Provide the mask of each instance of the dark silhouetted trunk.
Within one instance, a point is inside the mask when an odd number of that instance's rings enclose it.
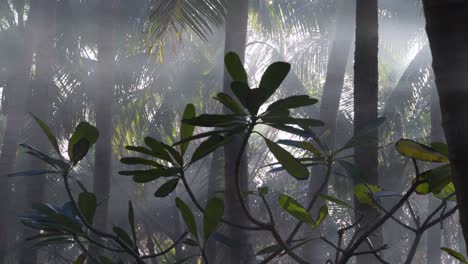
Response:
[[[449,151],[453,177],[457,192],[457,201],[459,205],[459,213],[465,241],[468,241],[468,176],[468,164],[467,160],[468,154],[468,65],[468,0],[448,0],[444,1],[432,0],[423,0],[426,23],[426,29],[433,57],[433,68],[436,79],[436,84],[440,100],[440,106],[442,114],[442,122]]]
[[[99,202],[103,201],[100,205],[95,218],[95,226],[99,229],[105,229],[107,225],[108,211],[108,198],[110,191],[111,179],[111,158],[112,154],[111,139],[113,133],[112,116],[112,107],[114,99],[114,76],[113,72],[114,66],[113,35],[113,21],[115,2],[111,1],[100,0],[98,6],[98,59],[96,73],[96,85],[95,89],[96,96],[95,100],[96,124],[100,134],[95,149],[94,184],[94,192]]]
[[[343,0],[339,2],[336,13],[336,27],[328,61],[326,78],[321,99],[320,110],[320,120],[324,121],[325,125],[321,131],[322,134],[327,131],[328,135],[325,140],[330,149],[334,149],[336,125],[339,107],[346,70],[349,59],[350,50],[353,43],[354,35],[355,0]],[[325,261],[324,257],[324,253],[327,249],[322,240],[313,240],[305,245],[303,257],[312,263],[321,263]],[[318,167],[312,167],[311,176],[309,180],[309,197],[313,197],[313,195],[319,191],[319,187],[325,179],[325,169]],[[322,225],[319,230],[315,230],[311,232],[310,236],[319,236],[320,232],[324,233],[325,225]],[[312,210],[312,214],[316,215],[323,203],[317,203]]]
[[[29,24],[25,27],[23,26],[24,22],[20,18],[17,35],[18,39],[16,40],[18,45],[8,51],[9,55],[10,66],[7,70],[7,83],[5,91],[5,98],[2,111],[6,116],[7,120],[0,155],[0,218],[3,222],[0,226],[0,263],[4,263],[8,253],[9,241],[14,241],[8,239],[15,216],[14,208],[10,207],[11,184],[6,175],[15,171],[15,167],[20,134],[23,127],[27,96],[29,89],[29,77],[31,68],[32,58],[31,33]],[[22,12],[19,12],[19,18],[23,17]]]
[[[224,148],[225,166],[225,193],[226,215],[227,219],[237,224],[244,225],[249,225],[249,222],[242,209],[236,195],[235,166],[236,160],[239,152],[242,138],[237,136],[231,143]],[[244,62],[246,43],[249,1],[245,0],[238,1],[230,1],[227,12],[226,23],[225,52],[236,52]],[[228,227],[228,236],[233,239],[239,242],[242,246],[237,248],[228,248],[228,259],[231,264],[248,263],[252,257],[248,232],[232,227]],[[240,167],[240,178],[241,190],[248,190],[248,170],[247,155],[245,154],[242,159]],[[224,73],[224,92],[231,94],[230,85],[232,81],[226,70]]]
[[[28,100],[28,110],[40,119],[46,122],[49,120],[51,111],[49,94],[53,86],[53,62],[55,29],[54,31],[56,0],[38,0],[31,3],[30,10],[30,19],[35,22],[30,25],[33,32],[33,44],[35,49],[36,59],[35,72],[30,87],[31,89]],[[27,207],[34,203],[42,202],[44,197],[44,186],[46,179],[43,177],[33,177],[25,179],[26,189],[25,194]],[[46,153],[50,150],[50,144],[46,137],[38,125],[33,123],[28,133],[30,137],[28,144]],[[37,250],[31,248],[30,243],[25,243],[20,249],[19,258],[19,262],[23,264],[28,264],[37,263]],[[29,169],[34,170],[46,169],[46,164],[42,161],[31,156],[28,160],[28,165]],[[37,234],[37,232],[24,226],[23,239]]]
[[[367,125],[378,117],[378,0],[357,0],[356,11],[356,36],[355,59],[354,72],[355,76],[354,81],[354,124],[355,132]],[[378,184],[378,131],[375,130],[367,134],[366,138],[359,144],[355,148],[355,164],[360,170],[365,181],[374,185]],[[356,208],[357,210],[355,218],[358,219],[361,212],[364,216],[359,228],[364,230],[368,226],[370,222],[378,218],[378,211],[367,205],[356,202]],[[379,261],[372,255],[363,255],[357,257],[357,264],[377,263]],[[381,230],[377,230],[370,238],[374,245],[381,245]],[[363,245],[362,249],[369,248]]]

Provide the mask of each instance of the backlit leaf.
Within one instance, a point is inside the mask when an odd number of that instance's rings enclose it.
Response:
[[[241,59],[237,54],[233,52],[230,52],[225,55],[225,65],[228,72],[233,80],[233,81],[237,81],[247,83],[248,78]]]
[[[454,250],[446,247],[442,247],[441,250],[442,250],[451,256],[463,263],[467,264],[468,262],[466,258],[461,253]]]
[[[188,230],[193,236],[197,241],[198,239],[198,231],[196,222],[194,216],[191,211],[189,207],[179,198],[176,198],[176,205],[179,210],[181,213]]]
[[[157,197],[165,197],[172,193],[175,189],[177,186],[179,180],[177,177],[176,179],[172,179],[168,181],[158,188],[154,195]]]
[[[283,209],[291,215],[300,221],[308,224],[312,226],[313,227],[315,226],[315,222],[307,211],[301,204],[291,197],[288,196],[284,194],[281,194],[278,200],[278,203],[282,209]]]
[[[204,236],[205,240],[208,239],[211,234],[215,231],[218,224],[219,224],[224,213],[224,203],[222,199],[216,197],[211,199],[210,199],[207,204],[203,218],[203,226]]]
[[[449,161],[447,157],[441,154],[432,148],[411,140],[405,139],[401,139],[396,144],[396,148],[398,152],[404,156],[415,159],[424,161],[437,162],[447,163]]]
[[[299,180],[304,180],[308,179],[309,175],[308,169],[295,158],[287,151],[272,141],[264,137],[264,139],[268,147],[271,152],[288,173],[294,177]]]
[[[259,86],[259,88],[264,92],[263,101],[264,102],[272,95],[273,95],[287,76],[292,66],[288,63],[282,62],[275,62],[268,67],[262,77]]]
[[[184,140],[184,139],[192,137],[195,127],[195,126],[182,122],[180,130],[180,140]],[[182,118],[183,120],[195,118],[196,117],[196,113],[195,106],[192,104],[188,104],[185,109]],[[189,145],[189,141],[180,145],[180,150],[182,155],[184,155]]]
[[[97,201],[96,197],[93,193],[87,192],[82,192],[79,194],[78,205],[81,213],[88,223],[93,223],[93,220],[95,213],[97,205]]]
[[[356,184],[354,188],[354,194],[359,201],[361,203],[369,205],[373,207],[376,207],[376,205],[373,198],[373,193],[379,192],[383,190],[379,187],[374,185],[368,184]]]

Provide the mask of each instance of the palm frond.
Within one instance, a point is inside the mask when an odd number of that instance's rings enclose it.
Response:
[[[202,39],[206,40],[208,35],[212,33],[214,28],[222,26],[226,15],[226,10],[228,1],[224,0],[153,0],[150,11],[147,29],[153,46],[169,35],[178,39],[185,32],[192,31]]]

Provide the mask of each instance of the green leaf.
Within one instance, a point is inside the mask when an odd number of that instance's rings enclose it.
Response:
[[[425,181],[417,186],[415,191],[419,194],[424,195],[432,192],[436,194],[440,193],[446,185],[452,181],[451,170],[450,164],[446,164],[444,165],[422,173],[417,177],[418,181]],[[414,183],[416,182],[416,178],[413,182]]]
[[[304,180],[308,179],[309,175],[308,169],[303,165],[287,151],[272,141],[264,137],[264,139],[270,151],[275,157],[278,161],[285,169],[288,173],[294,177],[299,180]]]
[[[94,218],[97,205],[97,201],[96,197],[93,193],[87,192],[80,192],[78,200],[78,204],[80,211],[85,219],[88,223],[92,224]]]
[[[180,140],[184,140],[184,139],[192,137],[195,127],[195,126],[182,122],[180,130]],[[192,104],[188,104],[185,109],[182,118],[183,120],[195,118],[196,117],[196,113],[195,106]],[[180,145],[180,150],[182,155],[184,155],[189,145],[189,141]]]
[[[354,137],[356,138],[365,136],[369,133],[376,130],[386,122],[386,118],[384,117],[378,117],[378,118],[372,121],[363,127],[356,129]]]
[[[172,163],[173,161],[171,157],[167,151],[166,150],[163,144],[155,139],[150,137],[145,137],[144,141],[147,146],[150,147],[151,151],[153,156],[158,158],[169,162]]]
[[[318,101],[317,99],[311,98],[307,95],[296,95],[298,96],[293,96],[285,98],[286,99],[281,99],[271,104],[267,109],[268,112],[277,110],[282,109],[293,109],[316,104]]]
[[[359,201],[361,203],[369,205],[373,207],[377,207],[372,196],[374,192],[375,193],[383,190],[379,187],[374,185],[368,184],[356,184],[354,188],[354,194]]]
[[[322,121],[313,119],[308,119],[296,118],[284,116],[280,117],[274,116],[265,116],[260,119],[267,124],[286,125],[298,125],[302,127],[317,127],[324,126],[324,124]]]
[[[278,200],[278,203],[282,209],[283,209],[291,215],[300,221],[308,224],[314,227],[315,223],[310,215],[307,211],[301,204],[291,197],[288,196],[284,194],[281,194]]]
[[[152,160],[150,160],[138,157],[125,157],[121,159],[120,162],[127,165],[145,165],[154,167],[159,168],[164,168],[164,166]]]
[[[47,137],[50,142],[59,156],[61,156],[61,155],[58,143],[56,137],[53,133],[49,126],[44,122],[34,115],[32,113],[31,115],[35,120],[42,130]]]
[[[264,195],[268,194],[269,190],[269,188],[267,187],[258,187],[258,189],[257,189],[259,194]]]
[[[433,142],[432,144],[431,142],[431,147],[441,154],[447,157],[449,157],[449,154],[448,145],[444,143],[438,142]]]
[[[9,177],[30,176],[38,176],[52,174],[57,174],[60,172],[49,170],[29,170],[31,171],[27,171],[19,172],[7,175]]]
[[[362,143],[368,140],[366,137],[369,133],[376,130],[386,122],[386,118],[384,117],[378,117],[378,118],[373,121],[372,121],[363,127],[356,129],[356,130],[353,137],[345,143],[343,148],[336,152],[338,152],[342,151],[342,150],[350,148]]]
[[[128,219],[130,226],[132,234],[132,236],[134,244],[138,243],[137,242],[136,237],[136,229],[135,222],[134,211],[133,206],[131,200],[129,200],[128,203]]]
[[[276,124],[268,124],[269,126],[282,131],[295,135],[305,138],[315,138],[316,136],[313,132],[308,130],[296,128],[291,126]]]
[[[117,226],[114,226],[113,228],[113,232],[124,242],[133,249],[134,246],[133,242],[127,232],[121,228]]]
[[[456,192],[455,186],[453,182],[451,182],[445,186],[439,193],[433,195],[437,198],[443,200],[449,199],[448,200],[456,202],[456,196],[454,195]]]
[[[125,148],[130,151],[132,151],[147,155],[152,156],[155,154],[153,154],[152,150],[145,147],[139,146],[126,146]]]
[[[310,152],[316,156],[320,157],[321,155],[320,151],[314,146],[309,142],[305,141],[286,140],[280,140],[279,139],[278,144],[281,144],[291,146],[305,150]]]
[[[212,236],[215,240],[231,248],[240,248],[241,246],[241,242],[238,240],[233,239],[218,232],[215,232]]]
[[[81,160],[86,155],[88,151],[96,142],[99,136],[98,130],[93,126],[86,122],[82,122],[78,124],[78,125],[69,141],[68,148],[68,153],[71,161],[75,164]]]
[[[172,193],[175,189],[177,186],[179,179],[180,178],[176,178],[170,180],[165,183],[156,191],[154,195],[157,197],[165,197]]]
[[[468,263],[467,259],[460,253],[452,249],[446,247],[442,247],[441,250],[442,250],[451,256],[463,263],[466,264]]]
[[[233,52],[230,52],[225,55],[225,65],[228,72],[233,80],[233,81],[237,81],[246,83],[248,82],[248,78],[241,59],[237,54]]]
[[[170,168],[166,169],[154,169],[148,170],[128,171],[124,171],[118,172],[122,175],[134,175],[133,180],[137,183],[145,183],[153,181],[162,177],[170,177],[175,176],[179,173],[179,169],[175,168]]]
[[[233,93],[242,105],[246,108],[250,110],[249,107],[249,103],[252,91],[246,82],[243,82],[235,81],[231,83],[231,89]]]
[[[98,256],[97,258],[99,261],[100,262],[103,264],[114,264],[114,263],[110,258],[103,256]]]
[[[449,162],[448,158],[438,152],[434,149],[414,141],[406,139],[400,139],[396,144],[396,148],[399,153],[404,156],[415,159],[424,161],[437,162],[445,163]]]
[[[315,229],[318,228],[323,221],[328,215],[328,209],[327,205],[323,205],[319,210],[319,215],[317,219],[315,220],[314,227]]]
[[[177,208],[178,208],[181,213],[187,228],[192,235],[198,240],[198,234],[197,225],[194,216],[191,211],[189,207],[179,198],[176,198],[175,200]]]
[[[215,99],[222,103],[222,104],[233,112],[233,113],[241,115],[245,114],[242,109],[234,99],[229,95],[225,93],[218,93]]]
[[[230,127],[239,125],[246,122],[237,115],[219,115],[203,114],[199,116],[191,119],[186,119],[182,120],[184,123],[196,126],[205,127]]]
[[[198,247],[199,245],[200,244],[196,241],[192,239],[186,238],[188,239],[185,239],[182,243],[189,246],[194,246]]]
[[[224,130],[215,130],[203,133],[198,134],[180,141],[173,144],[173,146],[175,146],[188,142],[192,141],[197,139],[204,138],[214,135],[216,135],[231,131],[231,129],[228,129]]]
[[[256,253],[256,256],[264,255],[273,253],[277,251],[282,250],[282,247],[280,245],[276,244],[274,244],[266,247],[260,250]]]
[[[163,146],[176,162],[181,166],[183,166],[183,158],[179,152],[176,149],[169,145],[162,143]]]
[[[203,218],[203,226],[204,236],[205,240],[209,238],[209,237],[216,229],[216,228],[220,222],[224,213],[224,203],[222,199],[216,197],[211,199],[210,199],[207,204]]]
[[[320,193],[318,193],[317,196],[322,199],[336,204],[348,208],[352,209],[353,207],[347,203],[337,198],[327,195]]]
[[[351,177],[357,182],[361,182],[363,181],[363,177],[361,171],[353,164],[345,160],[337,160],[337,162],[339,165],[345,169],[347,175]]]
[[[194,152],[192,156],[191,161],[193,163],[201,159],[214,151],[218,148],[227,144],[232,141],[232,137],[224,137],[220,135],[213,135],[203,142],[200,145]]]
[[[81,254],[74,262],[74,264],[84,264],[86,259],[86,255],[85,254]]]
[[[269,66],[263,75],[260,82],[259,87],[263,92],[264,96],[263,97],[263,102],[265,102],[270,96],[274,94],[286,77],[291,69],[291,65],[289,63],[281,62],[275,62]]]

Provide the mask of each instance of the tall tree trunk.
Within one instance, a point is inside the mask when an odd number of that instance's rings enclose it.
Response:
[[[426,20],[426,29],[433,57],[433,68],[436,79],[436,84],[440,100],[440,106],[442,113],[442,122],[449,150],[452,172],[457,192],[457,201],[459,205],[460,220],[466,244],[468,240],[468,176],[468,164],[466,160],[468,156],[468,67],[468,16],[468,0],[447,0],[443,1],[433,0],[424,0],[423,3]]]
[[[321,99],[320,110],[320,120],[324,121],[325,125],[322,129],[320,134],[328,131],[328,137],[324,139],[330,149],[334,149],[336,125],[339,107],[346,70],[350,55],[350,50],[353,43],[354,33],[355,0],[343,0],[338,3],[336,14],[336,27],[328,61],[326,78]],[[306,244],[304,258],[313,263],[320,263],[324,262],[324,253],[326,249],[323,242],[319,240],[314,240]],[[311,198],[318,192],[319,187],[325,179],[325,172],[323,168],[317,167],[313,167],[309,181],[308,191]],[[320,232],[324,233],[325,225],[321,225],[320,229],[312,231],[310,236],[319,236]],[[315,216],[322,204],[317,202],[312,211]]]
[[[227,11],[226,23],[225,48],[225,53],[230,52],[236,52],[244,62],[246,45],[248,14],[249,0],[239,0],[237,1],[230,1]],[[225,192],[226,214],[227,219],[237,224],[244,225],[249,225],[249,222],[242,209],[236,195],[235,166],[236,160],[239,152],[242,138],[237,136],[231,143],[224,147],[225,167]],[[240,242],[241,246],[237,248],[228,248],[228,259],[232,264],[247,263],[253,258],[250,246],[249,233],[238,228],[228,227],[228,235],[233,239]],[[248,190],[248,170],[247,155],[243,155],[242,161],[240,167],[240,176],[241,190]],[[232,80],[227,72],[224,70],[224,92],[232,94],[230,87]]]
[[[35,46],[36,62],[31,88],[28,100],[29,111],[42,120],[46,122],[49,120],[51,110],[49,92],[53,85],[53,73],[54,33],[56,0],[39,0],[31,2],[29,17],[35,22],[30,25],[33,31],[33,45]],[[29,206],[34,203],[43,201],[45,177],[32,177],[25,180],[26,190],[25,194],[26,198],[26,205]],[[41,129],[37,124],[32,124],[31,130],[27,133],[31,135],[29,144],[46,153],[50,148],[50,144]],[[23,264],[31,264],[37,262],[37,250],[31,249],[29,243],[25,243],[20,249],[19,258],[19,262]],[[42,161],[36,158],[31,157],[28,161],[29,168],[33,170],[42,169],[46,169],[46,164]],[[24,226],[23,238],[29,237],[38,233]]]
[[[11,185],[6,175],[14,172],[16,162],[19,136],[23,127],[27,96],[29,88],[29,77],[31,68],[32,58],[31,33],[28,20],[27,27],[23,26],[24,22],[21,18],[23,17],[23,12],[19,12],[18,33],[18,45],[13,49],[9,50],[11,58],[10,62],[11,67],[7,71],[7,85],[5,91],[5,98],[2,111],[5,113],[7,120],[1,148],[0,157],[0,217],[3,223],[0,226],[0,263],[5,263],[5,258],[8,254],[9,239],[10,229],[13,223],[15,214],[14,210],[10,206]]]
[[[378,118],[378,0],[357,0],[356,11],[356,45],[355,49],[354,82],[354,123],[355,133],[361,128]],[[374,131],[367,134],[366,139],[355,147],[355,164],[360,170],[364,179],[371,184],[378,184],[378,131]],[[356,208],[358,213],[365,214],[360,226],[360,230],[364,230],[369,225],[370,221],[374,221],[378,216],[378,211],[367,205],[356,202]],[[376,263],[379,261],[372,255],[363,255],[357,257],[357,263],[367,264],[368,263]],[[374,245],[381,245],[381,230],[377,230],[370,238]]]
[[[100,134],[99,139],[96,144],[95,153],[94,176],[94,192],[99,202],[103,201],[100,205],[96,217],[95,226],[99,229],[105,229],[107,225],[108,211],[108,198],[110,191],[111,179],[111,160],[112,152],[111,139],[113,132],[112,117],[112,108],[114,100],[114,76],[113,72],[114,66],[113,35],[113,21],[115,2],[113,1],[100,0],[98,6],[98,59],[96,74],[96,96],[95,100],[96,124]]]
[[[440,249],[441,245],[442,231],[440,225],[436,225],[427,231],[427,248],[426,255],[428,264],[441,264],[442,262],[441,256],[442,251]],[[444,142],[444,134],[442,126],[442,120],[439,101],[436,89],[434,89],[432,97],[431,108],[431,142]],[[434,211],[440,203],[440,201],[431,196],[428,196],[429,200],[428,208],[428,212]]]

